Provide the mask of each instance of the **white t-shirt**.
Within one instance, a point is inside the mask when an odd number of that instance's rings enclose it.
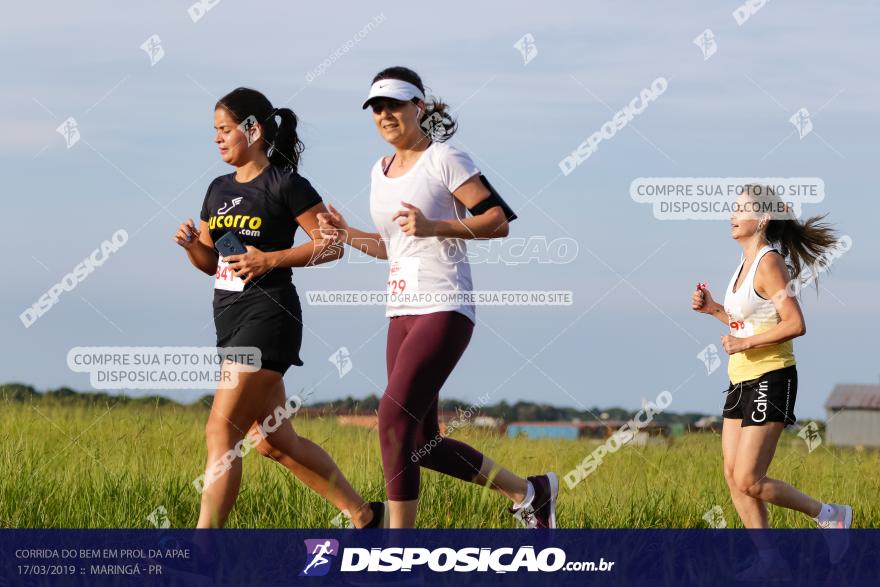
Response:
[[[397,220],[391,220],[397,211],[404,210],[401,200],[418,207],[426,217],[432,220],[466,219],[467,208],[451,195],[466,181],[481,172],[467,154],[443,143],[432,143],[404,176],[391,178],[384,175],[381,158],[373,167],[371,177],[370,212],[380,235],[385,241],[389,264],[387,316],[418,315],[444,311],[458,311],[475,323],[475,307],[459,293],[472,291],[472,280],[464,240],[456,238],[408,236],[402,232]]]

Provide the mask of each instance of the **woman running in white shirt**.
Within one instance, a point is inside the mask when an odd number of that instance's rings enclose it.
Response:
[[[379,135],[394,147],[394,155],[380,159],[373,167],[370,201],[371,215],[378,232],[369,233],[349,226],[332,206],[318,217],[323,236],[344,242],[371,256],[390,261],[387,315],[390,319],[386,354],[388,385],[379,407],[379,430],[391,528],[407,528],[415,526],[422,466],[463,480],[491,487],[514,501],[511,510],[527,527],[554,528],[558,481],[554,472],[521,479],[465,443],[440,435],[437,415],[439,391],[469,343],[475,323],[475,306],[466,298],[472,289],[471,271],[465,253],[465,240],[506,237],[509,220],[517,218],[480,173],[468,155],[443,143],[456,131],[456,123],[438,100],[426,101],[423,83],[416,73],[404,67],[390,67],[376,75],[363,108],[371,108]]]

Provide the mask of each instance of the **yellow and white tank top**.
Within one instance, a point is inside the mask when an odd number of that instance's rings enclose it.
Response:
[[[780,319],[773,302],[758,295],[754,288],[754,277],[762,257],[770,251],[776,251],[774,247],[767,245],[759,251],[746,276],[737,291],[733,291],[745,263],[744,257],[730,280],[724,299],[724,308],[727,314],[731,335],[738,337],[749,337],[769,330],[777,325]],[[729,356],[728,372],[731,383],[738,383],[758,378],[768,372],[787,367],[795,364],[792,339],[781,343],[766,347],[747,350]]]

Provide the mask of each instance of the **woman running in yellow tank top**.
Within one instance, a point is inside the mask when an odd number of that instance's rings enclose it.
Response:
[[[797,374],[792,340],[806,333],[804,317],[797,298],[788,293],[800,289],[790,287],[790,280],[798,280],[803,267],[820,265],[828,252],[837,245],[833,230],[817,216],[802,223],[793,217],[789,207],[767,186],[747,185],[738,199],[731,220],[731,236],[742,248],[742,260],[734,272],[726,291],[723,305],[716,302],[702,283],[692,295],[692,310],[713,316],[730,327],[730,333],[721,337],[722,344],[729,357],[728,371],[730,383],[724,408],[722,447],[725,478],[736,510],[745,528],[768,528],[767,503],[802,512],[814,519],[821,528],[850,528],[853,510],[849,505],[825,504],[801,492],[792,486],[767,475],[783,427],[796,423],[794,408],[797,390]],[[832,560],[843,555],[842,549],[832,548]]]

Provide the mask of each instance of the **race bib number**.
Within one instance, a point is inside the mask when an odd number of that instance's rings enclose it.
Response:
[[[407,298],[418,294],[419,290],[418,276],[420,259],[416,257],[402,257],[390,263],[389,279],[387,285],[387,291],[390,303],[404,303],[399,297]]]
[[[221,258],[218,258],[214,288],[229,291],[241,292],[244,288],[244,282],[240,277],[236,276],[234,271],[228,266],[230,265]]]
[[[731,335],[742,338],[749,337],[754,335],[754,326],[751,322],[747,322],[742,320],[736,320],[730,311],[728,311],[728,321]]]

